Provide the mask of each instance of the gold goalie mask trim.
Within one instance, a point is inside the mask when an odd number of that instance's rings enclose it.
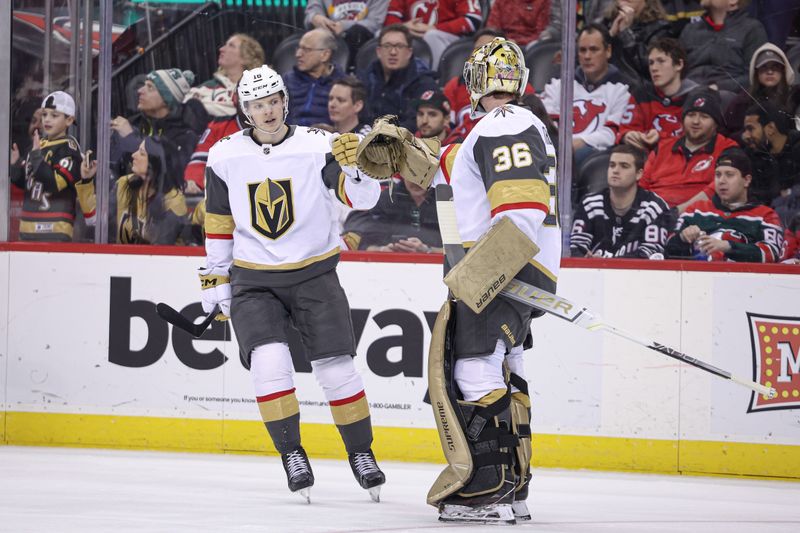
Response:
[[[512,41],[497,37],[490,42],[473,51],[464,67],[463,74],[466,86],[470,94],[471,109],[473,117],[479,109],[481,98],[495,92],[511,93],[521,97],[524,93],[529,75],[529,70],[525,65],[524,55],[519,46]]]

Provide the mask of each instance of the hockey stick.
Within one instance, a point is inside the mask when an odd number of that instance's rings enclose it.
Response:
[[[157,314],[164,320],[185,331],[197,338],[203,334],[220,311],[219,305],[215,306],[212,310],[201,323],[196,324],[165,303],[158,303],[156,307]]]
[[[585,307],[579,306],[562,297],[541,289],[514,278],[500,293],[500,295],[553,315],[590,331],[603,330],[665,355],[746,387],[768,398],[773,398],[777,396],[776,390],[750,380],[737,377],[724,370],[659,343],[639,337],[604,322]],[[449,263],[454,266],[465,254],[456,223],[455,208],[452,199],[453,195],[451,185],[437,185],[436,190],[437,211],[445,254]]]

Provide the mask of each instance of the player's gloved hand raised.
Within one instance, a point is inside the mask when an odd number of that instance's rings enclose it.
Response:
[[[357,134],[351,133],[346,133],[340,135],[334,136],[331,141],[332,154],[341,167],[347,167],[345,166],[355,167],[357,163],[357,151],[361,139]]]
[[[216,305],[219,305],[220,311],[215,320],[227,320],[230,316],[231,290],[230,279],[227,271],[223,272],[212,269],[200,269],[199,274],[201,285],[202,306],[205,313],[210,313]]]

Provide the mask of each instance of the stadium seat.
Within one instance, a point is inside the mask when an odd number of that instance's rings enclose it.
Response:
[[[369,65],[377,56],[376,51],[379,40],[377,37],[365,42],[357,53],[355,61],[356,72],[360,72],[366,69]],[[423,39],[413,38],[412,41],[413,52],[415,57],[421,60],[430,68],[432,61],[432,53],[428,44]]]
[[[577,172],[577,178],[572,184],[573,191],[572,202],[574,206],[587,194],[597,193],[607,187],[607,170],[610,157],[610,152],[604,151],[589,156]]]
[[[561,50],[561,43],[554,40],[542,40],[537,42],[524,51],[526,64],[530,71],[529,82],[537,93],[541,93],[545,86],[551,79],[560,77],[560,65],[553,62],[554,55]]]
[[[291,35],[279,43],[274,52],[271,65],[273,69],[281,75],[291,70],[295,64],[295,54],[303,33],[296,33]],[[332,61],[344,71],[346,70],[349,51],[346,43],[343,38],[337,36],[337,48],[333,55]]]
[[[463,70],[465,61],[469,58],[474,46],[473,38],[467,37],[458,40],[449,45],[442,53],[438,69],[438,76],[439,84],[443,85],[452,78],[461,75]]]

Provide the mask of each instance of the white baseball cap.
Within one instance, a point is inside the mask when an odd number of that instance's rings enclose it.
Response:
[[[64,115],[75,117],[75,112],[76,108],[74,100],[68,93],[61,91],[57,91],[50,94],[42,100],[41,108],[44,109],[55,109],[53,110],[66,114]]]

